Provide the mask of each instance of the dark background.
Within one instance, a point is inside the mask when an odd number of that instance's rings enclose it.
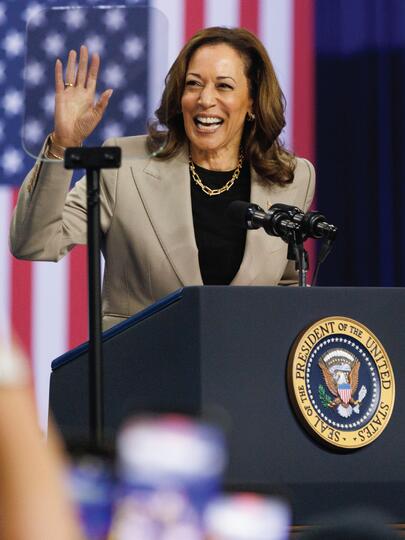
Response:
[[[356,286],[401,286],[405,284],[404,220],[405,185],[405,1],[399,0],[316,0],[316,125],[317,205],[333,224],[339,226],[339,234],[333,252],[323,266],[318,281],[319,285]]]

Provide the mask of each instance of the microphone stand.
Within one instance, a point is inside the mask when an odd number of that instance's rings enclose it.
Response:
[[[100,226],[100,206],[99,202],[100,186],[100,169],[119,168],[121,164],[121,149],[117,147],[79,147],[77,148],[67,148],[65,152],[64,163],[66,169],[85,169],[87,181],[87,244],[88,266],[88,296],[89,318],[89,419],[91,446],[96,450],[102,448],[104,431],[103,385],[102,336],[100,248],[101,241]]]
[[[299,275],[299,287],[307,287],[307,275],[309,266],[308,263],[308,254],[304,247],[304,241],[305,239],[300,231],[294,230],[289,232],[287,236],[282,239],[288,243],[288,252],[287,256],[288,260],[291,260],[295,261],[295,265]]]

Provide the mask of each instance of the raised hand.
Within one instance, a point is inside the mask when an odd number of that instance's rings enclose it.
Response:
[[[93,55],[88,67],[88,50],[86,46],[81,46],[78,66],[76,71],[77,52],[73,50],[69,52],[64,81],[63,76],[63,63],[58,59],[55,65],[55,124],[53,136],[54,143],[63,147],[80,146],[85,139],[90,135],[102,118],[112,93],[112,88],[104,91],[97,102],[95,102],[95,95],[100,59],[98,54]]]

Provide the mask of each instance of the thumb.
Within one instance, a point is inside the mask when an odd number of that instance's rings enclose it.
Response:
[[[113,92],[113,90],[112,89],[108,89],[102,93],[98,101],[95,106],[95,109],[98,115],[103,116],[110,99]]]

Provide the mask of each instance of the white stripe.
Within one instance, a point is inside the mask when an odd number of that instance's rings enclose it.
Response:
[[[32,331],[33,341],[32,348],[35,389],[40,426],[45,432],[47,425],[50,367],[52,360],[66,351],[68,342],[68,259],[64,258],[56,264],[48,262],[38,262],[33,264],[32,317]]]
[[[151,0],[151,7],[158,9],[166,16],[168,23],[168,36],[167,41],[165,36],[155,36],[155,39],[162,40],[162,44],[167,43],[168,59],[168,65],[170,66],[174,61],[184,43],[184,11],[183,0]]]
[[[292,0],[260,0],[259,5],[259,36],[266,47],[276,71],[278,79],[287,102],[286,117],[287,125],[282,135],[285,145],[291,149],[293,128],[292,123],[292,104],[293,94],[292,90],[293,72],[293,42],[294,38],[293,31],[293,4]]]
[[[100,277],[101,285],[103,282],[105,267],[105,260],[103,255],[101,253],[100,256]]]
[[[168,52],[169,34],[172,30],[169,26],[168,16],[160,9],[154,7],[149,10],[150,14],[149,21],[149,33],[148,76],[148,109],[147,114],[149,118],[153,116],[154,112],[159,105],[164,87],[164,79],[169,69]],[[154,0],[155,4],[161,3],[161,0]]]
[[[239,0],[206,0],[205,5],[205,27],[216,26],[224,26],[235,27],[239,26]]]
[[[8,244],[8,235],[12,204],[12,198],[13,192],[11,187],[0,186],[0,333],[1,339],[8,341],[11,336],[11,256]]]

